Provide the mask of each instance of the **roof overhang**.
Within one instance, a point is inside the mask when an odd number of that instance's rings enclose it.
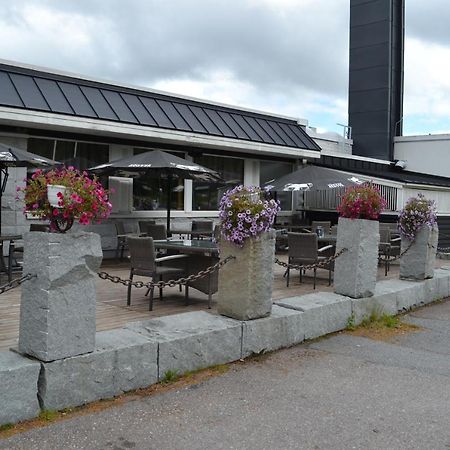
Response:
[[[222,137],[166,129],[146,127],[138,125],[78,117],[28,110],[23,110],[0,106],[0,124],[6,125],[76,133],[81,133],[114,138],[130,139],[196,147],[210,149],[217,149],[293,159],[305,158],[314,159],[320,158],[320,151],[316,151],[233,139]]]

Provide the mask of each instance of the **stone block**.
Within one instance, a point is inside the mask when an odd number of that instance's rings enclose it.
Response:
[[[401,253],[405,252],[400,261],[400,279],[422,280],[433,277],[433,272],[435,264],[438,241],[438,227],[429,228],[428,226],[423,226],[418,232],[412,245],[408,239],[402,238],[401,245]]]
[[[130,330],[118,329],[97,333],[97,342],[95,351],[91,353],[58,360],[41,364],[43,368],[39,383],[39,395],[43,409],[55,410],[82,405],[96,400],[110,398],[131,390],[146,387],[157,382],[157,363],[158,353],[157,344]]]
[[[303,342],[305,338],[304,312],[289,309],[274,305],[270,316],[268,317],[243,322],[242,349],[242,358],[248,357],[248,356],[291,346]]]
[[[365,220],[361,219],[349,219],[340,217],[339,222],[336,250],[337,252],[344,248],[349,249],[335,260],[334,285],[335,293],[354,298],[360,298],[372,296],[374,292],[376,283],[377,273],[379,239],[379,225],[378,221]]]
[[[305,339],[311,339],[334,332],[345,329],[351,316],[352,312],[351,299],[343,296],[328,292],[319,292],[296,297],[288,298],[276,302],[276,305],[304,312],[303,318],[305,333]]]
[[[22,285],[22,293],[20,317],[19,344],[20,352],[34,356],[43,361],[50,361],[94,351],[95,346],[95,335],[96,325],[95,320],[96,303],[95,280],[102,258],[102,253],[99,236],[93,233],[71,232],[64,234],[31,232],[24,235],[24,273],[37,274],[37,277]]]
[[[397,301],[397,294],[400,288],[401,290],[405,286],[398,286],[399,280],[388,280],[377,283],[375,289],[374,296],[356,299],[352,299],[352,311],[354,318],[355,324],[359,324],[364,318],[368,317],[373,313],[380,315],[385,314],[392,315],[396,315],[398,310]]]
[[[435,269],[434,271],[433,278],[425,280],[423,283],[424,285],[424,303],[427,304],[437,300],[440,300],[449,296],[450,294],[450,274],[447,270]]]
[[[264,317],[270,314],[272,306],[273,266],[275,247],[275,230],[269,232],[263,233],[256,238],[247,239],[244,246],[240,248],[224,239],[220,240],[220,253],[222,258],[232,255],[237,258],[224,265],[219,271],[218,290],[218,313],[239,320],[246,320]]]
[[[147,321],[130,323],[126,327],[159,344],[159,379],[163,378],[165,373],[170,370],[176,371],[180,374],[193,370],[209,367],[214,365],[228,363],[240,359],[241,355],[242,333],[242,326],[241,322],[202,311],[198,311],[156,318]]]
[[[33,361],[14,352],[6,351],[8,352],[0,352],[0,425],[17,422],[33,418],[39,415],[40,409],[37,395],[38,391],[38,381],[40,370],[40,363]]]

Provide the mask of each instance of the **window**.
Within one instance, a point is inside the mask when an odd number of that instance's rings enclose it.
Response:
[[[146,176],[141,176],[133,178],[133,205],[134,209],[139,211],[146,210],[166,210],[168,198],[167,193],[167,178],[165,174],[161,174],[156,171]],[[173,176],[172,181],[171,210],[184,210],[184,179]],[[134,148],[134,154],[139,154],[153,149]],[[181,158],[184,158],[184,153],[180,152],[169,152]]]
[[[266,183],[270,181],[292,172],[292,164],[288,163],[280,162],[276,162],[260,161],[260,184],[262,187]],[[292,210],[292,192],[277,192],[276,195],[277,199],[280,201],[280,205],[282,210]]]
[[[199,182],[193,182],[193,210],[218,210],[220,199],[225,191],[235,186],[243,183],[244,175],[244,160],[242,159],[227,157],[209,156],[205,155],[194,158],[195,163],[214,170],[220,174],[226,182],[226,186],[219,186],[215,184],[210,184]]]
[[[33,153],[50,159],[54,158],[53,151],[54,153],[54,145],[55,141],[50,139],[29,138],[27,147],[28,151]]]
[[[77,142],[73,160],[73,165],[79,169],[82,170],[105,163],[109,161],[109,145],[81,142]]]
[[[28,151],[75,167],[81,170],[84,170],[90,167],[104,163],[109,161],[109,146],[104,144],[98,144],[83,142],[79,142],[64,140],[59,140],[36,138],[28,138]]]

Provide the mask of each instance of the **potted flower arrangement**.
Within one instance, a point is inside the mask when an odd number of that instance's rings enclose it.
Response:
[[[100,236],[96,233],[81,230],[65,233],[76,219],[81,225],[100,221],[108,216],[111,210],[111,205],[108,199],[108,191],[104,189],[96,178],[90,178],[86,172],[80,172],[72,167],[35,172],[25,187],[19,190],[23,195],[25,203],[25,211],[40,219],[47,219],[51,222],[52,233],[42,233],[30,232],[24,234],[24,246],[23,267],[24,273],[33,273],[37,276],[22,288],[21,315],[19,334],[19,348],[22,353],[31,355],[43,361],[51,361],[91,352],[95,349],[95,337],[96,333],[95,312],[96,304],[95,279],[102,260],[102,252]],[[56,194],[53,200],[48,198],[48,186],[55,186]]]
[[[401,236],[401,245],[402,257],[400,260],[400,278],[407,279],[421,280],[427,278],[432,278],[436,254],[438,239],[438,229],[437,222],[436,205],[433,200],[426,199],[423,194],[419,194],[415,197],[411,197],[400,212],[398,219],[398,226]]]
[[[341,203],[337,209],[339,213],[337,244],[336,250],[347,249],[335,262],[335,279],[334,284],[336,293],[356,298],[372,296],[375,288],[377,272],[379,237],[379,215],[386,206],[386,202],[381,195],[379,190],[371,183],[348,188],[342,197]]]
[[[273,264],[275,248],[275,233],[272,227],[280,207],[277,201],[269,198],[269,193],[265,190],[258,187],[240,185],[226,192],[220,201],[219,214],[221,225],[220,253],[222,258],[232,255],[236,258],[224,266],[219,272],[218,310],[221,314],[241,320],[247,320],[266,316],[271,313],[272,300]]]
[[[28,213],[35,217],[50,221],[51,231],[64,232],[71,228],[75,220],[84,225],[103,220],[109,216],[112,206],[109,200],[109,192],[104,189],[96,177],[90,178],[86,172],[81,172],[72,167],[51,170],[46,172],[39,170],[34,173],[24,188],[17,188],[22,193],[25,204],[24,213]]]

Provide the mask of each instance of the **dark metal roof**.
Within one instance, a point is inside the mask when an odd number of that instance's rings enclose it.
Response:
[[[228,107],[156,93],[73,77],[5,64],[0,64],[0,105],[22,109],[43,111],[53,113],[92,118],[151,127],[197,133],[234,139],[316,151],[320,151],[319,147],[294,120],[245,111]]]
[[[408,171],[395,168],[393,164],[382,164],[374,162],[329,156],[322,155],[320,161],[313,164],[323,165],[323,166],[363,175],[381,178],[407,184],[418,184],[443,187],[450,188],[450,178]]]

